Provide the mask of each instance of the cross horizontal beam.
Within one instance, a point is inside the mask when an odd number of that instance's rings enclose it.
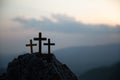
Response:
[[[47,40],[47,38],[42,37],[42,33],[40,31],[39,36],[40,37],[36,38],[33,39],[39,42],[39,54],[42,54],[42,41]]]
[[[45,43],[43,44],[48,46],[48,54],[52,53],[51,52],[51,51],[50,47],[54,45],[55,45],[55,43],[51,43],[50,40],[51,39],[48,39],[48,43]]]
[[[33,54],[33,46],[37,46],[37,44],[33,44],[32,41],[33,40],[30,40],[30,44],[26,44],[26,47],[30,47],[31,54],[32,52]]]

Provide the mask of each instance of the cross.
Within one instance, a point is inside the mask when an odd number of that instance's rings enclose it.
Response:
[[[48,45],[48,54],[52,53],[50,51],[50,46],[55,45],[55,43],[50,43],[50,39],[48,39],[48,43],[44,43],[44,45]]]
[[[38,38],[34,38],[34,40],[39,41],[39,53],[42,54],[42,40],[46,40],[46,38],[42,38],[42,33],[40,31],[39,36]]]
[[[33,40],[30,40],[30,44],[26,44],[26,47],[28,47],[29,45],[31,53],[33,53],[33,46],[37,46],[37,44],[33,44],[32,41]]]

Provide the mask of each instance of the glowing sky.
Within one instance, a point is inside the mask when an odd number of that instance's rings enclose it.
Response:
[[[28,18],[35,18],[40,19],[41,16],[45,16],[50,17],[52,13],[53,14],[64,14],[73,17],[77,20],[86,23],[98,24],[99,23],[113,25],[120,24],[120,1],[118,0],[1,0],[0,3],[0,11],[2,12],[0,18],[1,19],[3,19],[8,18],[6,19],[12,18],[16,16],[22,16]]]
[[[120,42],[120,38],[119,34],[120,30],[120,1],[118,0],[0,0],[0,45],[1,43],[0,49],[2,53],[7,53],[11,52],[26,51],[24,46],[29,40],[30,39],[37,35],[40,31],[44,33],[44,36],[50,37],[54,40],[55,40],[57,44],[55,48],[61,48],[73,46],[88,45],[92,45],[110,43],[118,43]],[[112,28],[115,27],[117,28]],[[10,46],[12,45],[13,47]]]

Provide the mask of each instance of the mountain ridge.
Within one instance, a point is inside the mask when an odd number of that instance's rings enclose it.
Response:
[[[109,66],[107,66],[96,68],[89,70],[83,74],[79,76],[80,80],[120,80],[120,62],[117,63]]]

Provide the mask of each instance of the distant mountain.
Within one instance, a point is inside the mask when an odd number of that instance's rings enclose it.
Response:
[[[107,67],[103,67],[92,69],[88,71],[84,74],[80,76],[80,80],[120,80],[120,62],[118,63],[108,67],[107,65]]]
[[[81,74],[86,71],[90,69],[98,67],[103,66],[111,65],[112,64],[120,61],[120,44],[110,44],[112,45],[107,45],[91,46],[84,46],[74,47],[66,48],[59,50],[55,51],[54,53],[58,59],[62,62],[66,64],[71,68],[73,72],[77,74]]]

